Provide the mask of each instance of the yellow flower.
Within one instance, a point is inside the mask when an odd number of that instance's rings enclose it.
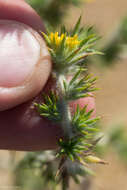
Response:
[[[66,34],[63,34],[59,35],[58,32],[52,33],[54,32],[51,32],[49,38],[52,44],[54,45],[58,48],[60,45],[64,37],[67,39],[65,39],[65,43],[69,49],[75,48],[76,46],[80,44],[80,40],[79,42],[78,37],[79,36],[75,35],[72,37],[68,36],[66,37]]]
[[[80,44],[80,40],[79,42],[78,37],[79,36],[75,35],[72,37],[68,37],[66,38],[66,42],[67,46],[71,49]]]
[[[60,36],[59,37],[58,32],[53,33],[52,31],[49,37],[50,37],[50,40],[53,45],[54,43],[58,48],[61,43],[65,35],[66,34],[63,34]]]

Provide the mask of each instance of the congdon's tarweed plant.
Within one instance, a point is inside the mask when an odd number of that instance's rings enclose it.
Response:
[[[96,91],[95,84],[96,78],[92,78],[90,75],[86,74],[85,66],[81,65],[85,64],[85,60],[87,56],[101,53],[92,48],[97,39],[96,35],[92,33],[92,28],[80,28],[80,22],[81,18],[80,17],[77,23],[72,31],[68,32],[65,27],[62,27],[60,32],[53,32],[45,34],[43,32],[43,35],[48,47],[52,58],[53,66],[53,70],[52,74],[56,81],[57,87],[56,91],[52,91],[49,95],[45,95],[45,102],[41,104],[36,104],[37,109],[40,116],[44,117],[59,125],[63,131],[63,138],[59,139],[58,144],[59,148],[55,157],[59,158],[59,165],[58,170],[56,176],[59,180],[57,181],[62,181],[62,186],[63,190],[68,189],[69,185],[69,179],[71,175],[75,180],[78,174],[79,165],[84,165],[84,170],[88,167],[86,163],[98,163],[105,164],[105,162],[93,155],[92,151],[94,147],[98,141],[95,137],[99,130],[97,124],[96,124],[100,117],[92,118],[91,115],[94,110],[87,111],[87,104],[81,110],[78,104],[75,113],[72,115],[69,104],[71,101],[86,97],[91,96],[91,92]],[[72,171],[72,167],[76,167],[74,173]],[[70,77],[70,81],[66,79]]]
[[[85,65],[85,59],[89,56],[97,54],[102,54],[93,48],[98,37],[93,33],[91,27],[80,27],[80,22],[81,18],[80,18],[72,31],[68,32],[65,27],[62,27],[60,32],[52,32],[42,33],[45,40],[47,44],[52,59],[53,65],[52,77],[54,77],[56,82],[56,90],[52,90],[48,95],[44,95],[44,103],[39,104],[35,102],[35,107],[37,110],[39,115],[46,118],[61,128],[63,132],[63,138],[60,138],[57,143],[58,145],[58,149],[53,151],[40,152],[36,153],[28,153],[25,158],[17,167],[21,169],[24,167],[30,166],[30,168],[37,168],[40,176],[42,176],[43,184],[45,189],[46,185],[51,185],[51,189],[56,189],[56,185],[60,184],[63,190],[67,190],[69,187],[70,179],[73,178],[77,184],[79,181],[79,176],[86,176],[86,174],[92,174],[92,172],[89,168],[88,163],[98,163],[103,164],[107,163],[94,155],[93,150],[100,139],[100,136],[98,139],[99,128],[97,123],[100,118],[98,117],[92,117],[93,110],[87,111],[87,106],[86,104],[82,110],[78,104],[75,113],[70,108],[70,103],[81,98],[92,96],[92,92],[96,90],[95,85],[96,77],[91,77],[88,73],[87,69]],[[21,175],[17,169],[19,176]]]

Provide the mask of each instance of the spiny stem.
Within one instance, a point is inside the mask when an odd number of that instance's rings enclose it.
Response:
[[[71,115],[69,106],[68,102],[65,98],[63,83],[63,79],[64,81],[66,80],[64,76],[63,75],[59,75],[57,79],[57,85],[59,92],[60,99],[59,103],[59,107],[61,112],[62,118],[61,125],[64,133],[64,137],[67,141],[68,140],[73,136],[71,124]]]
[[[67,170],[67,168],[65,167],[62,173],[62,190],[69,190],[69,178]]]
[[[63,130],[64,136],[64,140],[70,140],[73,135],[71,123],[71,114],[68,101],[66,100],[65,95],[63,84],[63,79],[64,81],[66,80],[64,76],[63,75],[59,75],[57,79],[57,85],[59,92],[60,97],[59,106],[61,112],[62,118],[61,122],[61,126]],[[69,177],[67,169],[67,167],[65,164],[63,170],[61,174],[62,178],[62,190],[68,190],[69,188]],[[67,162],[67,158],[65,158],[66,160]]]

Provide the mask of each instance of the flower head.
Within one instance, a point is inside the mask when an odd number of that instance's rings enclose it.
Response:
[[[67,46],[71,49],[76,47],[76,46],[80,44],[80,41],[78,39],[78,35],[76,34],[72,37],[68,37],[66,38],[66,42]]]
[[[66,33],[61,33],[63,34],[59,35],[58,32],[53,33],[52,31],[49,36],[50,42],[51,44],[57,48],[59,48],[64,38],[65,38],[65,44],[66,48],[72,49],[76,47],[76,46],[80,44],[80,41],[78,39],[78,35],[76,34],[73,36],[66,36]]]
[[[67,31],[65,27],[63,26],[59,32],[53,32],[49,33],[48,31],[48,35],[44,33],[42,33],[45,40],[48,46],[50,53],[52,57],[52,60],[54,64],[53,67],[55,72],[63,73],[67,73],[66,74],[70,72],[74,69],[75,66],[76,70],[81,64],[84,65],[86,57],[89,55],[100,54],[100,52],[96,51],[93,47],[95,42],[98,38],[92,31],[92,27],[88,27],[84,28],[85,27],[80,27],[81,17],[80,17],[77,22],[73,30]]]
[[[53,33],[52,31],[49,36],[50,40],[50,42],[56,46],[57,47],[59,47],[61,43],[62,42],[64,37],[65,37],[65,34],[63,34],[59,35],[58,32]]]

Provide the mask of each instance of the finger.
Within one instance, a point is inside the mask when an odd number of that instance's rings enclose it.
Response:
[[[38,94],[44,86],[50,74],[51,68],[51,62],[49,53],[44,41],[37,32],[28,26],[24,24],[14,21],[4,20],[0,20],[0,50],[1,48],[0,55],[0,111],[8,109],[27,101]]]
[[[0,126],[1,130],[0,137],[0,149],[18,150],[29,151],[37,151],[50,149],[54,149],[58,148],[57,141],[58,143],[58,139],[62,137],[63,135],[60,125],[57,125],[50,121],[40,116],[35,107],[33,107],[34,103],[37,102],[42,102],[42,93],[40,93],[40,95],[31,101],[27,103],[21,105],[9,110],[1,112],[0,117]],[[73,109],[74,109],[78,103],[81,107],[83,106],[87,104],[88,104],[88,109],[94,109],[95,104],[94,100],[95,99],[91,97],[91,99],[87,98],[83,98],[78,101],[72,103],[75,103],[71,105]],[[52,80],[49,79],[47,84],[43,90],[47,95],[51,90],[53,87],[52,83],[53,84]]]
[[[41,117],[40,116],[35,107],[33,107],[35,102],[38,103],[42,101],[42,94],[41,92],[38,96],[31,101],[28,102],[9,110],[3,111],[0,114],[0,149],[14,150],[33,151],[52,149],[58,148],[57,147],[57,143],[58,139],[62,136],[62,132],[60,126],[58,126]],[[52,87],[52,78],[51,80],[49,79],[47,84],[44,89],[44,93],[49,93]]]
[[[48,77],[49,73],[51,69],[51,63],[49,64],[37,63],[33,62],[33,53],[36,59],[38,54],[38,49],[40,49],[40,55],[43,54],[46,56],[47,52],[44,42],[36,32],[27,26],[22,24],[21,23],[24,23],[28,25],[37,30],[43,30],[43,26],[42,22],[40,18],[31,7],[24,2],[20,0],[15,0],[11,1],[7,0],[0,0],[0,19],[4,19],[1,23],[0,33],[2,38],[2,43],[4,46],[0,48],[5,51],[6,56],[0,56],[1,60],[6,58],[7,64],[4,65],[2,61],[0,65],[4,71],[2,74],[1,68],[0,70],[2,77],[0,78],[1,82],[1,95],[0,93],[1,101],[1,109],[8,109],[10,99],[14,103],[16,99],[14,88],[18,90],[17,85],[22,86],[20,93],[24,88],[21,84],[24,76],[22,74],[19,79],[18,74],[14,76],[14,71],[17,71],[20,73],[21,67],[16,68],[15,66],[17,65],[16,59],[12,60],[13,56],[15,58],[16,52],[18,52],[17,58],[24,58],[20,60],[24,61],[25,57],[20,54],[19,45],[22,45],[22,49],[30,48],[31,38],[34,42],[34,48],[29,50],[27,60],[31,63],[30,68],[36,69],[36,72],[32,71],[32,76],[35,77],[34,74],[36,75],[36,80],[31,85],[33,90],[33,84],[42,88],[46,80],[46,76]],[[32,102],[31,101],[28,103],[26,103],[6,111],[0,111],[0,149],[21,150],[40,150],[45,149],[52,148],[56,147],[56,138],[60,136],[59,133],[59,129],[55,126],[51,128],[52,124],[41,118],[35,110],[31,109]],[[9,46],[10,44],[12,54],[11,61],[12,61],[13,71],[9,63],[8,54],[10,51]],[[27,84],[25,89],[30,88],[30,79],[28,76],[27,81],[23,80],[28,83]],[[6,77],[4,75],[6,70],[12,72],[6,73]],[[5,19],[14,21],[11,25],[11,21],[5,21]],[[29,68],[24,72],[28,74]],[[41,62],[43,56],[40,56],[40,62]],[[20,66],[25,62],[20,62],[19,66]],[[29,41],[25,42],[28,37]],[[16,43],[16,47],[14,46],[14,42]],[[4,94],[9,92],[10,90],[10,94]],[[20,22],[20,24],[16,22],[15,21]],[[45,52],[41,52],[42,49]],[[15,64],[13,66],[13,60]],[[21,95],[17,100],[21,98]],[[16,27],[13,28],[14,24]],[[14,34],[16,30],[16,35]],[[31,57],[31,60],[28,58]],[[18,98],[18,92],[17,95]]]
[[[0,33],[2,38],[1,49],[4,49],[4,54],[0,56],[2,58],[0,68],[0,72],[1,76],[0,81],[0,110],[8,109],[26,101],[31,98],[35,96],[42,88],[45,84],[51,70],[51,63],[49,63],[49,59],[43,59],[44,57],[43,50],[46,49],[43,40],[39,36],[35,31],[27,27],[17,23],[16,25],[11,26],[8,21],[8,26],[1,27]],[[7,19],[21,22],[33,27],[37,30],[44,30],[43,24],[40,18],[37,14],[28,4],[21,0],[0,0],[0,19]],[[36,37],[32,40],[36,43],[36,47],[30,45],[30,38]],[[27,40],[28,44],[24,44],[25,47],[19,45],[21,44],[22,42]],[[13,43],[16,35],[22,37]],[[26,37],[23,33],[28,33],[28,29],[30,31],[29,34],[33,34]],[[40,51],[40,57],[37,58],[38,52],[36,51]],[[14,34],[16,28],[16,34],[12,36],[12,29]],[[10,36],[10,39],[9,38],[6,40],[5,36]],[[42,59],[46,63],[48,64],[42,64]],[[28,51],[25,51],[28,45],[29,47]],[[39,43],[40,47],[41,48],[37,47]],[[29,76],[33,73],[32,77]],[[17,48],[14,48],[16,44]],[[17,56],[15,50],[17,50]],[[26,62],[30,62],[27,65]],[[33,70],[32,69],[33,66],[35,66]],[[25,80],[27,83],[24,84]],[[11,47],[11,52],[9,51]],[[17,62],[15,61],[17,57]],[[17,70],[17,75],[15,74]],[[30,46],[32,47],[30,50]],[[11,55],[11,60],[10,58]],[[13,66],[12,64],[13,61]],[[10,87],[11,84],[11,89]]]
[[[39,116],[39,115],[35,110],[35,108],[33,109],[30,107],[34,105],[30,102],[31,103],[23,104],[20,106],[15,107],[11,110],[9,110],[5,111],[0,114],[0,132],[1,130],[0,137],[0,149],[27,151],[37,151],[51,149],[56,149],[57,147],[57,142],[60,137],[62,137],[62,132],[60,128],[60,126],[57,126],[51,122]]]
[[[91,114],[92,119],[94,117],[96,117],[96,111],[95,98],[91,96],[90,97],[82,98],[81,98],[77,101],[70,102],[72,103],[70,104],[71,108],[73,111],[74,112],[75,112],[77,108],[77,103],[79,105],[81,109],[86,105],[87,105],[86,111],[89,112],[90,110],[94,110],[93,111]]]
[[[44,31],[44,26],[42,21],[38,14],[24,1],[22,0],[0,0],[0,19],[7,19],[17,21],[28,25],[35,29],[37,31]]]

